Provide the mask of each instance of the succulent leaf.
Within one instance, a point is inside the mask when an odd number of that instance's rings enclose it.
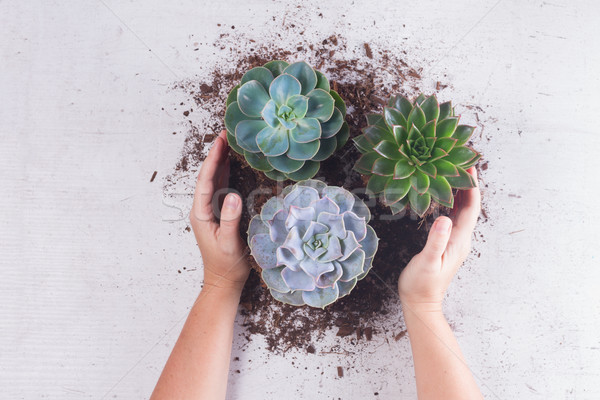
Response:
[[[293,76],[300,82],[301,86],[301,94],[306,95],[316,87],[317,83],[317,76],[315,70],[309,65],[304,61],[300,61],[289,65],[283,72],[284,74],[288,74]]]
[[[264,67],[255,67],[248,71],[244,74],[241,80],[241,86],[248,82],[254,80],[258,81],[262,85],[265,90],[268,90],[270,85],[274,78],[270,70]]]
[[[246,83],[239,88],[237,94],[238,94],[237,101],[240,110],[246,115],[250,117],[261,117],[261,112],[266,104],[270,99],[269,95],[263,86],[257,80],[253,80]]]
[[[312,118],[316,118],[320,121],[324,122],[330,119],[334,111],[335,101],[331,95],[326,91],[322,89],[315,89],[309,93],[306,97],[308,98],[308,110],[305,117]]]
[[[400,213],[408,204],[418,215],[423,216],[429,208],[432,200],[446,207],[453,207],[453,196],[452,189],[467,189],[476,186],[476,181],[465,171],[479,161],[481,155],[466,145],[472,135],[474,128],[466,125],[458,125],[459,117],[454,116],[454,110],[450,102],[439,103],[435,96],[420,95],[413,103],[399,94],[390,98],[382,114],[367,114],[367,127],[363,128],[361,135],[352,139],[354,144],[362,155],[354,165],[354,170],[368,177],[367,190],[376,195],[380,195],[385,205],[390,207],[392,214]]]
[[[263,66],[266,68],[270,70],[274,77],[276,77],[282,74],[283,72],[289,65],[287,62],[279,60],[276,60],[268,62]]]
[[[304,180],[285,188],[280,196],[269,199],[262,208],[261,213],[251,220],[248,231],[248,242],[252,255],[262,270],[261,276],[274,298],[288,304],[323,308],[351,292],[357,281],[365,277],[371,267],[378,245],[378,239],[374,231],[368,224],[370,214],[364,202],[343,188],[331,186],[316,180]]]

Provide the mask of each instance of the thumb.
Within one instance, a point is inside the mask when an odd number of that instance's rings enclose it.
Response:
[[[426,245],[421,253],[423,256],[430,260],[439,260],[443,254],[447,246],[450,236],[452,225],[452,221],[447,217],[443,216],[437,218],[432,227],[429,233]]]
[[[240,196],[234,193],[229,193],[225,198],[221,212],[220,223],[220,235],[226,238],[235,238],[239,237],[239,227],[242,210],[242,202]]]

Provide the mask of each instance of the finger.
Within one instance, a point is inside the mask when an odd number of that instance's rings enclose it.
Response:
[[[209,222],[215,220],[212,208],[212,199],[215,189],[216,182],[215,177],[220,165],[223,161],[225,142],[220,136],[216,140],[203,164],[199,173],[194,196],[194,201],[192,209],[192,216],[197,220],[201,222]]]
[[[454,226],[450,240],[454,245],[464,241],[470,242],[470,237],[475,226],[481,210],[481,196],[479,186],[460,192],[460,200],[457,205],[456,214],[454,221]],[[477,174],[476,169],[473,167],[467,171],[477,180]]]
[[[420,254],[429,261],[439,261],[446,250],[452,227],[452,221],[447,217],[443,216],[437,218],[430,230],[426,244],[423,250]]]
[[[221,212],[219,235],[220,239],[222,237],[224,241],[231,243],[236,243],[239,239],[239,227],[242,211],[242,201],[239,195],[230,192],[225,198]]]

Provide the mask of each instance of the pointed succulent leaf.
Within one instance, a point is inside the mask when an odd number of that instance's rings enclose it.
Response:
[[[410,177],[416,170],[415,166],[410,163],[407,159],[401,159],[396,163],[393,176],[393,179],[404,179]]]
[[[387,183],[391,178],[390,176],[382,176],[373,174],[369,179],[366,189],[374,194],[378,194],[382,192],[383,192]]]
[[[452,202],[453,196],[451,187],[446,178],[439,175],[436,179],[430,179],[430,185],[428,193],[437,200],[440,200],[448,203]]]
[[[244,74],[241,80],[241,86],[248,82],[254,80],[258,81],[263,87],[267,92],[271,83],[274,79],[272,72],[268,69],[264,67],[255,67],[248,71]]]
[[[469,189],[477,186],[476,182],[472,175],[470,174],[464,169],[460,167],[456,167],[458,172],[458,176],[454,177],[447,177],[446,179],[452,188],[461,189]]]
[[[335,105],[335,101],[333,97],[326,91],[322,89],[316,89],[305,95],[308,99],[308,109],[305,117],[312,118],[317,118],[319,121],[324,122],[330,119],[334,111]]]
[[[400,200],[406,196],[411,187],[410,180],[409,178],[405,179],[400,179],[396,180],[394,179],[389,180],[385,188],[383,202],[387,205],[395,203]]]
[[[406,119],[399,110],[389,107],[384,107],[384,119],[391,130],[393,126],[398,125],[405,127],[408,125]]]
[[[424,113],[420,106],[416,105],[413,109],[409,115],[408,119],[407,120],[407,126],[410,127],[415,126],[419,129],[420,129],[424,126],[427,121]]]
[[[344,118],[342,114],[339,109],[335,108],[334,107],[334,111],[330,119],[325,122],[321,122],[322,136],[324,138],[329,138],[334,136],[341,128],[344,122]]]
[[[315,72],[317,76],[317,81],[316,88],[322,89],[326,91],[330,91],[330,85],[328,80],[323,73],[319,72],[320,71],[315,71]]]
[[[446,177],[455,177],[459,176],[459,173],[457,167],[449,161],[442,159],[438,159],[440,160],[433,161],[433,164],[436,168],[439,175]]]
[[[435,138],[436,136],[436,128],[437,120],[434,120],[427,122],[424,127],[420,130],[421,134],[426,138]]]
[[[392,134],[386,128],[382,128],[376,125],[371,125],[363,128],[363,133],[365,137],[371,144],[373,146],[377,145],[380,141],[385,140],[393,141],[394,139]]]
[[[415,101],[415,104],[420,105],[426,100],[426,98],[425,94],[421,93],[422,94],[419,94]]]
[[[408,136],[408,132],[404,126],[394,126],[393,129],[393,135],[396,142],[399,146],[403,145],[403,143],[407,140]]]
[[[371,172],[376,175],[385,176],[393,176],[396,162],[397,161],[381,157],[374,162]]]
[[[449,154],[442,149],[438,148],[433,148],[429,162],[432,162],[445,157]]]
[[[436,131],[436,135],[438,138],[451,137],[454,133],[458,124],[458,117],[448,117],[442,121],[437,124]]]
[[[471,137],[475,128],[476,127],[465,125],[458,125],[452,137],[457,139],[457,141],[456,145],[459,146],[466,144]]]
[[[384,140],[380,141],[373,149],[382,156],[391,160],[400,160],[402,157],[398,150],[398,145],[394,143]]]
[[[410,180],[412,189],[418,192],[418,194],[422,194],[426,192],[429,188],[430,182],[429,176],[419,171],[415,171],[415,173],[410,176]]]
[[[356,147],[361,153],[365,153],[371,151],[373,146],[372,143],[371,145],[363,134],[352,139]]]
[[[373,166],[376,160],[380,158],[379,154],[375,152],[369,152],[371,153],[366,153],[361,156],[355,165],[355,169],[360,172],[365,171],[361,173],[372,173]]]
[[[468,169],[477,163],[482,156],[480,155],[482,154],[477,153],[477,155],[471,160],[466,163],[460,165],[464,169]]]
[[[422,172],[434,179],[437,177],[437,168],[431,163],[425,163],[421,165],[417,165],[417,169]]]
[[[479,154],[470,148],[463,146],[459,146],[453,148],[445,159],[450,162],[456,165],[462,165],[467,163],[474,159],[477,155]]]
[[[238,105],[241,111],[246,115],[250,117],[260,117],[264,107],[270,99],[269,95],[262,85],[255,79],[244,84],[238,89],[237,98]]]
[[[440,148],[446,152],[450,152],[454,147],[457,141],[455,138],[449,137],[441,137],[443,138],[438,138],[435,142],[435,146],[436,148]]]
[[[440,111],[439,105],[436,97],[433,95],[424,100],[421,106],[422,109],[425,114],[427,122],[435,120],[439,117]]]
[[[447,118],[452,116],[453,112],[451,102],[447,102],[440,104],[440,113],[437,121],[441,121]]]
[[[402,113],[407,120],[408,120],[410,114],[413,108],[413,106],[411,102],[406,97],[398,95],[396,98],[394,106],[397,109]]]
[[[270,70],[274,77],[276,77],[282,74],[285,69],[286,68],[287,68],[289,64],[287,62],[279,60],[276,60],[268,62],[263,66],[266,68]]]
[[[392,215],[395,215],[402,211],[406,209],[407,204],[409,203],[409,199],[407,195],[405,197],[397,202],[390,205],[389,206],[390,209],[392,213]]]
[[[386,124],[384,119],[382,115],[376,114],[367,114],[366,118],[367,120],[367,125],[376,125],[384,129],[386,129]]]
[[[408,193],[408,197],[411,208],[418,216],[422,217],[428,209],[431,201],[431,197],[429,193],[419,195],[416,191],[412,190]]]
[[[334,100],[335,107],[339,109],[343,116],[344,118],[346,115],[347,111],[346,106],[344,102],[338,93],[332,90],[328,91],[333,98]]]
[[[283,72],[285,74],[289,74],[295,77],[301,83],[302,89],[301,94],[306,95],[316,87],[318,78],[313,68],[309,66],[306,62],[301,61],[289,65]]]

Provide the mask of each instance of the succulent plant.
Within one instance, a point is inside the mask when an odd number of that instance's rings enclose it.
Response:
[[[384,204],[390,207],[394,215],[409,205],[420,216],[424,215],[429,208],[432,200],[446,207],[453,207],[454,198],[452,189],[468,189],[476,186],[475,180],[466,170],[477,162],[482,155],[466,145],[475,127],[458,124],[459,116],[455,116],[454,110],[450,102],[439,104],[435,96],[426,97],[422,94],[413,102],[400,95],[392,96],[384,110],[383,115],[371,114],[367,116],[368,126],[363,129],[363,134],[354,139],[355,145],[362,154],[354,166],[355,170],[369,177],[367,189],[375,195],[382,194]]]
[[[263,206],[260,213],[251,219],[248,231],[248,243],[254,258],[262,270],[262,278],[274,298],[282,302],[298,306],[306,304],[310,306],[323,308],[349,293],[360,279],[365,277],[372,266],[372,262],[378,246],[378,239],[373,229],[369,226],[370,212],[364,202],[345,189],[328,185],[318,180],[306,180],[286,187],[280,196],[270,198]]]
[[[327,78],[304,62],[289,63],[282,61],[271,61],[261,67],[253,68],[244,74],[239,85],[232,90],[227,99],[227,107],[225,117],[228,141],[233,150],[244,156],[250,166],[265,173],[269,178],[277,180],[290,179],[296,181],[312,178],[319,170],[320,162],[325,160],[346,143],[349,135],[349,127],[345,121],[346,107],[340,96],[330,88]]]

